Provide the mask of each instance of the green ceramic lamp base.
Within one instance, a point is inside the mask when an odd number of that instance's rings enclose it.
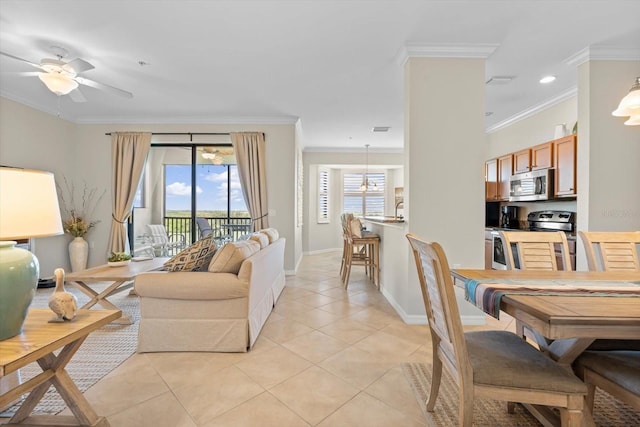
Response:
[[[28,310],[36,291],[39,274],[39,263],[34,254],[24,249],[15,247],[16,241],[0,241],[0,340],[10,338],[21,333]]]

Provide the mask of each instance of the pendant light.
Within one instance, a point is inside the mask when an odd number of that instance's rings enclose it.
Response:
[[[612,116],[623,117],[630,117],[624,124],[627,125],[640,125],[640,77],[637,77],[628,94],[621,100],[617,109],[612,112]]]
[[[370,144],[365,144],[366,152],[366,158],[365,171],[363,175],[363,178],[362,183],[360,187],[360,191],[364,192],[369,191],[378,191],[377,183],[369,181],[368,176],[368,152]]]

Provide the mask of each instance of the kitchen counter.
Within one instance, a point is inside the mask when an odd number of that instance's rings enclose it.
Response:
[[[373,222],[387,224],[387,223],[394,224],[403,223],[405,222],[403,218],[399,218],[392,216],[367,216],[362,218],[364,219],[362,220]]]

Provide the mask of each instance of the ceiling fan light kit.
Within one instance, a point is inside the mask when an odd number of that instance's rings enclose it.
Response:
[[[74,80],[59,73],[52,72],[54,73],[42,73],[38,74],[39,79],[46,85],[49,90],[59,96],[69,94],[73,90],[78,88],[78,83]]]

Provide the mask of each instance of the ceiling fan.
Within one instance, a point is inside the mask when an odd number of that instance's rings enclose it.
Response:
[[[74,102],[86,102],[86,99],[80,90],[78,85],[85,85],[117,95],[129,98],[133,97],[132,93],[115,87],[82,77],[79,74],[95,68],[91,63],[79,58],[66,62],[62,59],[69,53],[66,49],[55,46],[51,47],[57,59],[45,58],[41,60],[39,64],[4,52],[0,51],[0,55],[24,62],[40,70],[36,72],[23,72],[18,74],[25,76],[37,76],[46,86],[49,90],[59,96],[65,95],[69,95]]]
[[[229,156],[234,155],[233,148],[224,149],[216,148],[204,147],[201,155],[203,159],[209,160],[215,165],[222,165],[225,161],[225,157]]]

